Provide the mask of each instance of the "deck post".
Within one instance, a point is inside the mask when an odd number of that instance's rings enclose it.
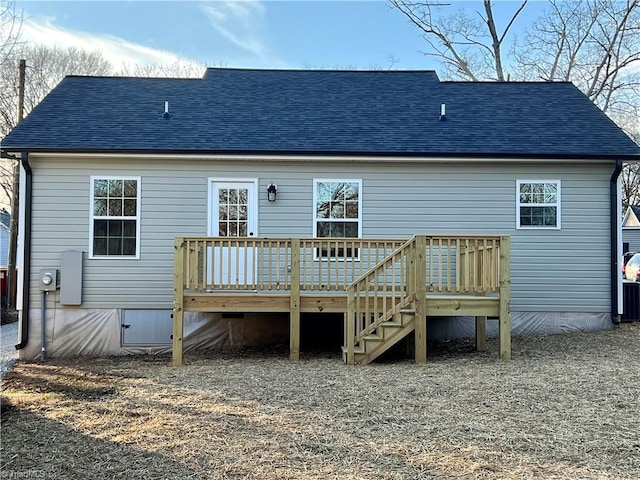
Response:
[[[300,337],[300,238],[291,239],[291,278],[290,301],[290,350],[289,359],[292,361],[299,361]]]
[[[174,295],[173,318],[173,328],[172,353],[173,365],[178,366],[183,365],[183,346],[184,324],[183,312],[184,296],[184,247],[185,243],[184,238],[180,237],[175,239],[174,250]]]
[[[510,309],[510,236],[502,236],[500,240],[499,294],[500,299],[499,314],[499,329],[500,355],[503,360],[511,360],[511,332]]]
[[[476,316],[475,319],[476,348],[477,351],[486,351],[486,326],[487,316]]]
[[[416,235],[414,245],[414,283],[413,287],[416,293],[415,312],[415,364],[424,364],[427,360],[427,330],[426,307],[426,236],[422,235]]]
[[[347,310],[344,316],[345,332],[346,356],[346,365],[355,365],[355,289],[352,287],[347,289]]]

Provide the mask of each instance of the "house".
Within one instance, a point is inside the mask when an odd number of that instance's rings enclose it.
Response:
[[[640,252],[640,205],[630,205],[625,212],[622,225],[623,253],[632,252]]]
[[[8,279],[8,266],[10,230],[10,215],[3,207],[0,211],[0,295],[2,299],[2,305],[4,309],[5,296],[7,295]]]
[[[8,263],[9,243],[10,221],[10,215],[3,207],[0,213],[0,268],[7,267]]]
[[[209,69],[202,79],[67,77],[1,142],[2,154],[19,159],[22,167],[21,205],[25,205],[21,257],[21,356],[90,354],[97,355],[172,351],[179,364],[183,349],[289,338],[293,359],[298,356],[300,328],[338,328],[342,345],[342,317],[346,313],[345,358],[349,363],[373,360],[363,345],[390,334],[395,341],[415,330],[417,360],[426,358],[425,334],[437,339],[476,334],[480,347],[485,327],[490,336],[499,332],[502,356],[509,357],[508,334],[562,333],[569,330],[610,328],[620,316],[620,200],[616,194],[622,162],[640,160],[640,149],[571,83],[496,83],[440,81],[434,71],[324,71]],[[339,314],[339,326],[332,324],[328,313]]]

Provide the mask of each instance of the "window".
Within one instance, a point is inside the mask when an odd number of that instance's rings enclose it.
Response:
[[[140,177],[91,177],[91,188],[90,257],[139,257],[139,220],[140,198]]]
[[[361,234],[361,190],[362,184],[361,180],[314,180],[314,237],[336,237],[359,238]],[[352,258],[357,257],[358,253],[350,250],[337,249],[323,250],[317,254],[321,257],[347,257]]]
[[[561,183],[559,180],[529,181],[530,180],[522,181],[517,181],[517,228],[560,229],[561,225],[560,205],[561,195]]]
[[[234,187],[230,188],[219,187],[218,192],[218,235],[222,237],[232,236],[233,237],[239,236],[244,237],[248,236],[248,230],[250,203],[250,192],[248,188],[238,188]]]

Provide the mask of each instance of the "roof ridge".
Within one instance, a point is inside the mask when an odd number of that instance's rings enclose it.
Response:
[[[63,78],[76,78],[95,79],[108,80],[112,79],[135,80],[139,80],[143,81],[156,80],[179,81],[187,81],[202,80],[202,77],[157,77],[135,76],[106,75],[105,75],[67,75]]]
[[[205,71],[232,71],[236,72],[240,71],[251,72],[285,72],[289,73],[302,72],[320,72],[359,73],[433,73],[437,75],[437,71],[434,69],[372,69],[348,69],[332,68],[328,69],[320,68],[316,69],[300,68],[253,68],[231,67],[207,67]]]

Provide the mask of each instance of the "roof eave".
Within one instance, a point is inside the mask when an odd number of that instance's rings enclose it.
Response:
[[[597,153],[556,153],[534,152],[479,152],[449,151],[431,152],[345,151],[307,150],[255,150],[189,149],[97,149],[30,147],[18,146],[20,147],[1,147],[0,152],[2,158],[10,157],[15,154],[25,153],[60,154],[86,154],[97,155],[101,154],[122,155],[207,155],[286,156],[365,157],[376,157],[415,158],[419,157],[446,158],[458,158],[462,157],[478,159],[512,159],[516,158],[531,159],[613,160],[632,161],[640,162],[640,148],[637,154],[624,153],[620,154],[614,153],[607,154]]]

